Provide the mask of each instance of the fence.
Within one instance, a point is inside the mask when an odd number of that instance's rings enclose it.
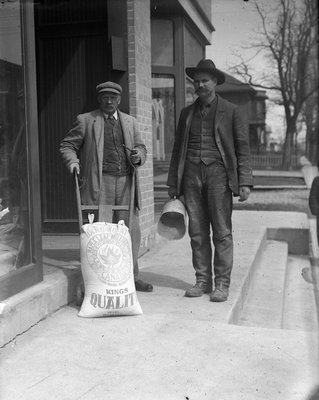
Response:
[[[274,154],[260,155],[252,154],[251,158],[252,160],[252,165],[253,169],[278,169],[278,170],[282,169],[282,155],[280,154]],[[299,160],[300,156],[293,155],[291,159],[291,168],[296,170],[299,166]]]
[[[282,154],[268,154],[260,155],[252,154],[251,156],[253,169],[267,169],[282,170]],[[169,161],[165,161],[153,160],[154,169],[159,173],[163,173],[168,171],[169,167]],[[297,169],[301,167],[299,162],[300,156],[293,155],[291,161],[291,169]]]

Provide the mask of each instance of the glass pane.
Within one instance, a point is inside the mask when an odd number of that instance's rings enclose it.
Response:
[[[0,277],[22,266],[30,263],[29,204],[28,191],[27,152],[25,122],[25,105],[21,42],[20,5],[19,1],[5,2],[0,7]]]
[[[200,60],[204,58],[205,54],[205,46],[198,41],[190,31],[187,27],[185,28],[184,49],[185,63],[186,67],[193,67],[197,65]]]
[[[175,133],[175,88],[174,79],[171,75],[152,74],[152,94],[153,104],[152,108],[153,142],[153,158],[156,160],[163,160],[161,161],[169,160],[171,156]]]
[[[186,75],[186,90],[185,105],[188,106],[194,102],[198,96],[197,95],[195,92],[194,86],[192,80],[188,77]]]
[[[173,32],[173,21],[169,20],[161,20],[151,19],[151,62],[153,66],[173,66],[174,60]]]

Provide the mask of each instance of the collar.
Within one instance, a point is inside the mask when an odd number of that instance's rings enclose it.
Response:
[[[217,100],[217,96],[215,96],[213,100],[211,102],[207,103],[202,103],[200,100],[199,103],[201,109],[206,109],[204,108],[208,109],[210,108],[218,102]]]
[[[118,120],[118,111],[117,110],[111,115],[113,116],[115,120]],[[109,115],[104,113],[103,114],[106,120],[107,119],[109,118]]]

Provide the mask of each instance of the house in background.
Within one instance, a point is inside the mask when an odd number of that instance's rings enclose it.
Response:
[[[266,99],[268,98],[265,90],[257,90],[248,84],[242,82],[226,73],[225,74],[226,80],[223,85],[217,86],[216,93],[220,94],[223,98],[237,105],[247,120],[249,128],[249,134],[251,153],[254,154],[258,154],[263,153],[266,149]]]

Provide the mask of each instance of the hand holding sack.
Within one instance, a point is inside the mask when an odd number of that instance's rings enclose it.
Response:
[[[91,223],[83,225],[80,236],[81,246],[81,266],[85,290],[84,300],[78,315],[81,317],[99,317],[129,315],[138,315],[143,313],[137,297],[134,281],[131,238],[128,229],[122,220],[117,224],[102,222]]]

